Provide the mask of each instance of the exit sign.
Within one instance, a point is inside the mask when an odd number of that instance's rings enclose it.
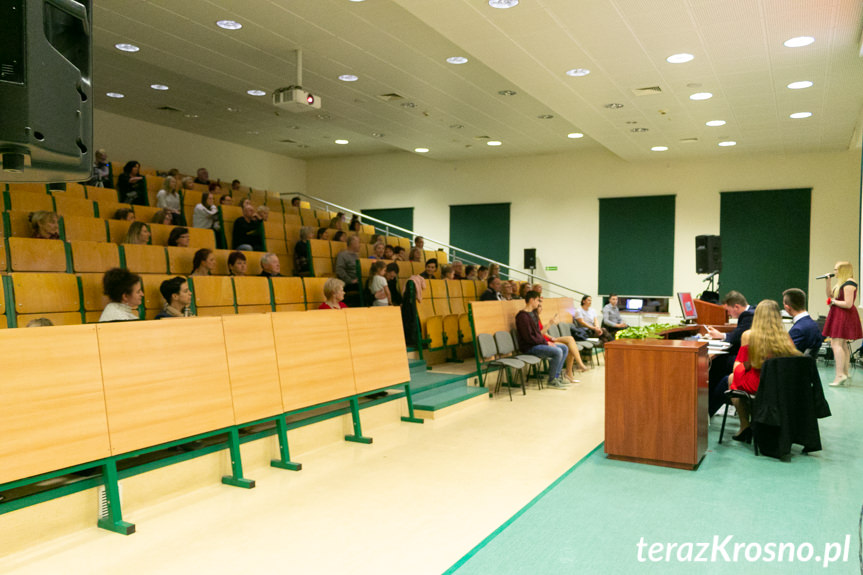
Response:
[[[546,266],[545,269],[545,271],[558,271],[558,267],[556,266]]]

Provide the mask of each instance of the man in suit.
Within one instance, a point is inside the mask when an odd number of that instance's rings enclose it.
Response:
[[[796,288],[791,288],[783,291],[783,302],[784,308],[792,317],[793,324],[789,334],[796,348],[803,353],[812,350],[813,357],[821,346],[823,339],[821,330],[816,322],[811,317],[806,310],[806,296],[803,290]]]
[[[488,289],[480,296],[480,301],[498,301],[502,299],[500,293],[501,285],[501,281],[498,277],[494,276],[488,281]]]
[[[732,290],[728,292],[723,300],[723,304],[730,317],[737,319],[737,326],[733,331],[724,334],[710,326],[706,327],[709,336],[713,339],[724,341],[730,344],[726,354],[713,356],[709,372],[709,414],[713,415],[724,403],[724,391],[723,387],[727,388],[727,382],[726,378],[732,371],[734,362],[740,347],[741,338],[743,333],[751,328],[754,312],[754,307],[748,305],[746,298],[740,293]],[[725,386],[721,385],[725,380]]]

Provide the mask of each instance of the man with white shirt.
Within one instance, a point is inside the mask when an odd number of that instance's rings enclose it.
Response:
[[[784,308],[792,317],[793,326],[788,332],[796,348],[804,353],[808,350],[813,350],[809,353],[816,353],[821,346],[823,338],[820,328],[806,310],[806,296],[803,290],[796,288],[791,288],[783,291],[783,300]]]

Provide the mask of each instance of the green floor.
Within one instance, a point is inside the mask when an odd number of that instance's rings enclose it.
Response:
[[[832,367],[820,369],[825,393],[834,416],[819,421],[824,450],[808,456],[800,454],[800,446],[793,446],[790,463],[752,454],[751,447],[727,440],[717,446],[721,416],[711,422],[708,451],[699,469],[693,472],[608,460],[600,446],[446,572],[468,574],[637,573],[863,573],[859,525],[863,499],[863,370],[852,374],[853,388],[830,388],[825,384],[833,379]],[[783,561],[766,561],[781,543],[794,543],[794,561],[789,563],[788,546],[783,553]],[[729,559],[712,545],[717,536],[717,549],[729,535],[731,539],[725,546]],[[662,543],[654,549],[656,562],[650,560],[650,545]],[[696,561],[704,544],[709,544],[703,555],[705,562]],[[734,543],[744,543],[739,552],[734,562]],[[809,552],[808,543],[813,547],[810,561],[802,562]],[[753,559],[760,550],[761,558],[750,563],[745,552]],[[734,433],[737,424],[729,418],[729,429]],[[837,558],[824,567],[826,555]],[[640,558],[638,545],[644,537]],[[664,560],[669,549],[671,561]]]

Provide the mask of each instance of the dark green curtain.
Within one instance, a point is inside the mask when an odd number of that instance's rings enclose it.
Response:
[[[450,244],[457,247],[503,263],[509,265],[510,233],[510,203],[491,204],[450,205]]]
[[[409,230],[413,230],[413,212],[414,208],[369,209],[361,210],[361,213],[381,220],[386,222]],[[375,224],[383,234],[384,228],[379,224]],[[390,235],[402,235],[401,231]]]

